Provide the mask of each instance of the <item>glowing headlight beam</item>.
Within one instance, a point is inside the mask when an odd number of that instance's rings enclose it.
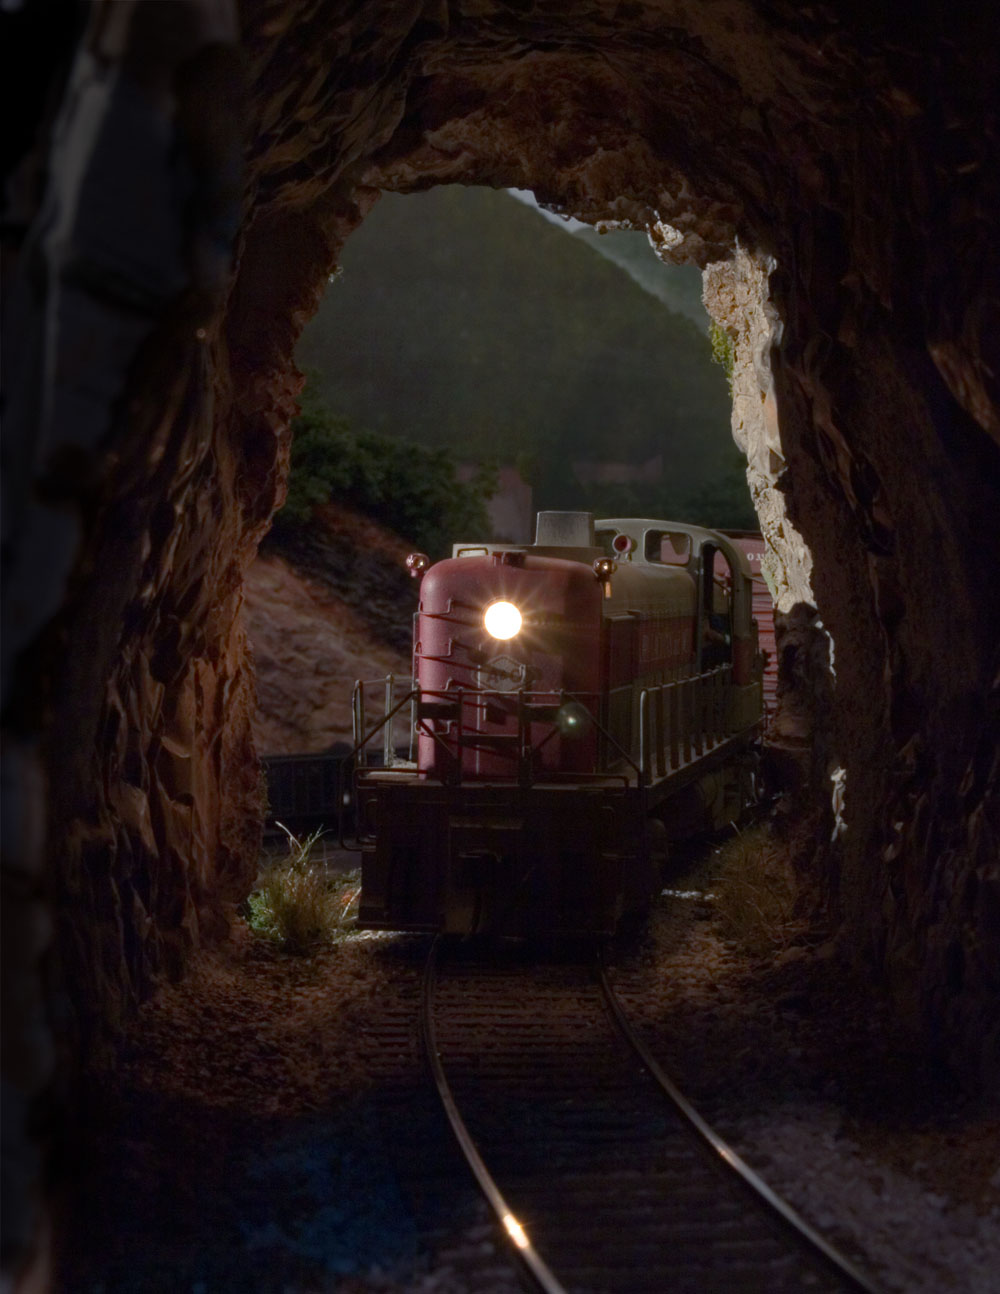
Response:
[[[484,626],[490,635],[499,640],[508,640],[514,637],[520,630],[522,626],[522,615],[514,604],[504,601],[496,601],[486,608],[483,619]]]

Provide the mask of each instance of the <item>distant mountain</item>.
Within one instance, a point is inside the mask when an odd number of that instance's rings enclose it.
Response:
[[[707,337],[691,320],[667,308],[620,266],[588,246],[597,234],[570,236],[503,191],[454,186],[411,196],[385,195],[344,249],[343,266],[302,337],[297,356],[303,368],[315,370],[320,391],[331,407],[361,427],[450,448],[461,460],[492,458],[519,463],[531,478],[538,507],[653,506],[654,494],[678,516],[685,501],[715,487],[721,476],[732,475],[736,453],[729,430],[730,404],[723,371],[713,363]],[[663,478],[633,487],[627,498],[573,478],[572,462],[644,463],[663,454]],[[659,266],[647,249],[653,272]]]
[[[602,235],[589,226],[574,232],[576,236],[594,250],[618,265],[640,286],[674,312],[689,319],[704,334],[708,334],[709,318],[702,301],[702,274],[696,266],[684,265],[668,267],[658,260],[645,234],[629,231],[617,231]]]
[[[702,301],[702,274],[697,267],[690,265],[668,266],[661,262],[653,251],[647,235],[639,231],[614,230],[601,234],[593,227],[574,219],[566,220],[539,207],[530,191],[507,190],[511,195],[563,230],[582,240],[593,250],[620,266],[640,286],[659,300],[671,310],[690,319],[703,333],[708,333],[709,317]]]

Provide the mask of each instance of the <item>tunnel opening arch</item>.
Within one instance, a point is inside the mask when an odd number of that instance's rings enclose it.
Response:
[[[475,155],[481,124],[478,120],[465,139],[466,122],[456,126],[446,148],[413,146],[413,128],[391,137],[362,170],[349,203],[341,209],[332,262],[322,271],[326,279],[338,268],[340,251],[383,193],[404,195],[452,184],[507,189],[525,185],[543,207],[560,217],[602,228],[621,228],[644,232],[656,254],[666,264],[695,264],[704,272],[704,303],[715,326],[725,333],[731,347],[732,439],[747,460],[748,484],[769,548],[768,573],[779,611],[808,608],[810,648],[796,651],[797,669],[790,672],[791,738],[786,758],[795,764],[794,779],[803,793],[803,780],[821,800],[820,817],[829,816],[825,767],[831,766],[830,735],[816,726],[829,716],[811,703],[814,689],[828,695],[824,646],[830,637],[816,613],[810,582],[811,555],[790,517],[784,493],[773,482],[785,470],[775,386],[771,372],[771,349],[781,344],[782,328],[779,311],[770,294],[770,278],[777,265],[773,254],[744,247],[735,223],[740,209],[734,202],[698,198],[686,179],[667,168],[678,192],[662,187],[663,168],[632,178],[626,168],[634,148],[608,161],[607,150],[599,149],[595,192],[581,192],[581,172],[587,171],[591,152],[585,145],[583,162],[571,158],[569,182],[560,183],[557,158],[545,144],[531,165],[513,143],[507,156],[495,142],[486,161]],[[662,210],[669,203],[669,222]]]
[[[909,416],[921,426],[923,440],[902,491],[916,525],[921,472],[937,461],[955,496],[945,507],[954,516],[968,487],[972,514],[986,521],[995,454],[954,396],[947,417],[983,469],[977,484],[946,468],[935,443],[934,407],[943,400],[942,373],[926,350],[918,363],[912,335],[896,344],[882,276],[890,272],[852,226],[852,211],[832,211],[831,178],[816,160],[784,158],[788,173],[780,184],[772,156],[757,169],[736,148],[730,175],[719,167],[727,147],[716,126],[727,114],[757,127],[731,80],[684,50],[670,52],[677,77],[657,116],[648,76],[631,64],[563,50],[519,53],[506,65],[480,53],[410,84],[398,120],[344,182],[314,208],[328,239],[324,272],[336,261],[336,249],[382,190],[402,193],[450,182],[531,189],[546,207],[594,225],[607,220],[647,230],[664,259],[691,259],[704,270],[707,308],[734,344],[733,434],[747,458],[751,492],[773,555],[779,610],[789,617],[796,662],[787,722],[789,744],[807,747],[813,797],[830,825],[830,773],[843,768],[838,785],[851,804],[852,778],[884,787],[897,779],[892,713],[915,703],[905,675],[907,654],[894,640],[902,623],[900,575],[893,568],[895,511],[889,498],[902,465],[893,460],[883,425]],[[872,862],[888,850],[875,806],[880,795],[856,793],[852,849],[845,860],[846,880],[826,879],[860,949],[887,973],[896,936],[885,937],[886,894],[898,888]],[[917,569],[910,569],[908,631],[918,638],[929,630],[937,598]],[[981,546],[971,567],[959,554],[963,541],[942,517],[940,527],[958,540],[947,564],[957,589],[988,576]],[[915,1024],[929,1025],[937,969],[922,969],[927,994],[903,992],[901,1004]],[[922,894],[914,890],[901,903],[898,947],[910,947]],[[863,716],[849,701],[837,709],[831,677],[832,636],[845,644],[838,653],[840,698],[855,692],[868,698]],[[921,368],[929,409],[909,384],[914,362]],[[896,371],[894,410],[876,373]],[[692,118],[691,100],[711,104],[711,126]],[[941,555],[925,542],[903,541],[922,552],[925,570]],[[990,636],[982,624],[969,651],[980,659]],[[260,181],[279,195],[286,180],[281,171]],[[894,214],[872,198],[889,233],[896,227]],[[950,720],[942,719],[942,739],[954,748]],[[864,446],[870,439],[883,457],[878,467]],[[293,229],[306,217],[299,206],[290,213]],[[859,341],[869,329],[877,355]],[[953,913],[953,938],[964,919]],[[983,668],[977,687],[988,690]]]

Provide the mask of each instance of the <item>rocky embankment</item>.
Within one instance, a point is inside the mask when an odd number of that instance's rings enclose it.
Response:
[[[248,573],[245,588],[245,618],[256,672],[258,705],[253,727],[258,751],[263,755],[319,752],[351,737],[351,692],[354,679],[410,674],[411,619],[417,603],[417,588],[403,565],[412,545],[366,517],[340,505],[329,504],[318,509],[310,529],[268,539]]]

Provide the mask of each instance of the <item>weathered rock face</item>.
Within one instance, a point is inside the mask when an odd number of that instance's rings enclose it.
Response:
[[[46,1003],[91,1050],[161,966],[175,966],[246,885],[252,867],[256,776],[240,609],[242,576],[280,496],[296,389],[292,347],[347,236],[383,187],[405,191],[445,181],[533,188],[542,200],[590,221],[619,219],[650,227],[664,253],[710,266],[747,251],[709,290],[737,341],[737,419],[789,601],[814,601],[833,641],[836,685],[833,743],[846,780],[838,898],[850,943],[893,981],[901,1007],[965,1064],[1000,1067],[998,1056],[998,600],[991,594],[1000,529],[996,210],[995,23],[986,5],[883,27],[865,5],[799,6],[753,0],[410,3],[344,5],[318,0],[190,0],[157,5],[97,0],[54,123],[35,152],[49,185],[22,241],[9,306],[19,314],[8,417],[4,696],[14,843],[5,858],[19,940],[23,1061],[13,1081],[29,1097],[50,1073]],[[56,912],[54,979],[42,990],[47,911]]]

